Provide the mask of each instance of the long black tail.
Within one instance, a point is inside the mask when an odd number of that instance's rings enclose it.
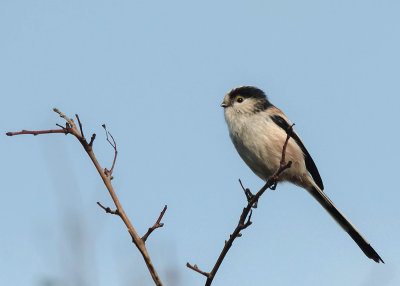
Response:
[[[315,185],[308,190],[308,191],[327,211],[336,221],[351,237],[357,244],[365,254],[368,258],[372,259],[378,263],[380,262],[385,263],[382,259],[378,254],[372,247],[370,244],[360,233],[346,218],[336,207],[325,193],[321,190],[319,188],[316,184],[312,184]]]

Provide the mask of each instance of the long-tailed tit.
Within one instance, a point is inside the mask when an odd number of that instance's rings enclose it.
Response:
[[[283,112],[270,103],[263,91],[251,86],[242,86],[233,89],[226,95],[222,104],[231,139],[240,156],[255,174],[265,181],[279,168],[282,154],[282,148],[287,136],[287,131],[291,124]],[[370,244],[336,207],[323,191],[324,186],[316,165],[298,135],[293,131],[287,145],[285,157],[287,161],[292,161],[292,165],[279,176],[279,181],[288,181],[307,190],[351,237],[368,257],[378,263],[383,261],[376,251],[372,248]]]

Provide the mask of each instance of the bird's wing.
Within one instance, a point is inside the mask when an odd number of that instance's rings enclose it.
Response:
[[[320,189],[323,190],[324,188],[323,183],[318,170],[311,156],[305,147],[303,143],[297,134],[293,131],[291,135],[291,137],[292,137],[303,152],[305,161],[306,167],[308,171],[311,175],[313,179]],[[285,117],[283,113],[278,109],[277,110],[282,114],[280,115],[272,115],[271,118],[275,124],[282,128],[285,132],[289,129],[291,125]]]

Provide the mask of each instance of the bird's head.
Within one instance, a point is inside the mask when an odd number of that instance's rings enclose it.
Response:
[[[245,114],[253,114],[266,109],[267,107],[271,106],[265,94],[262,90],[252,86],[241,86],[233,89],[227,93],[221,105],[224,109],[225,113],[230,112]]]

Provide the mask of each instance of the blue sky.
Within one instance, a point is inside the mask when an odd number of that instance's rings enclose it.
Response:
[[[241,160],[230,141],[220,105],[225,93],[237,85],[255,85],[267,93],[272,103],[281,108],[293,122],[320,170],[327,193],[339,208],[372,244],[387,264],[379,265],[366,258],[357,246],[306,192],[292,185],[284,184],[263,196],[253,216],[253,223],[234,244],[214,281],[214,285],[329,285],[391,286],[400,285],[400,247],[398,173],[399,109],[400,25],[398,1],[61,1],[34,1],[2,0],[0,4],[0,92],[2,100],[0,118],[1,132],[24,129],[48,129],[63,121],[51,110],[55,106],[68,115],[80,114],[86,135],[96,132],[95,152],[103,167],[111,166],[113,151],[106,143],[101,124],[105,122],[117,141],[119,151],[114,184],[124,208],[139,233],[143,233],[152,225],[165,204],[169,206],[164,218],[165,226],[152,234],[148,241],[149,252],[165,285],[204,285],[204,277],[184,267],[187,261],[206,271],[211,270],[226,238],[233,231],[245,202],[238,179],[255,192],[263,184]],[[111,201],[98,175],[78,142],[72,136],[58,135],[3,137],[0,141],[2,183],[0,215],[0,285],[153,285],[138,251],[133,247],[121,220],[106,214],[96,205],[96,200],[111,206]]]

